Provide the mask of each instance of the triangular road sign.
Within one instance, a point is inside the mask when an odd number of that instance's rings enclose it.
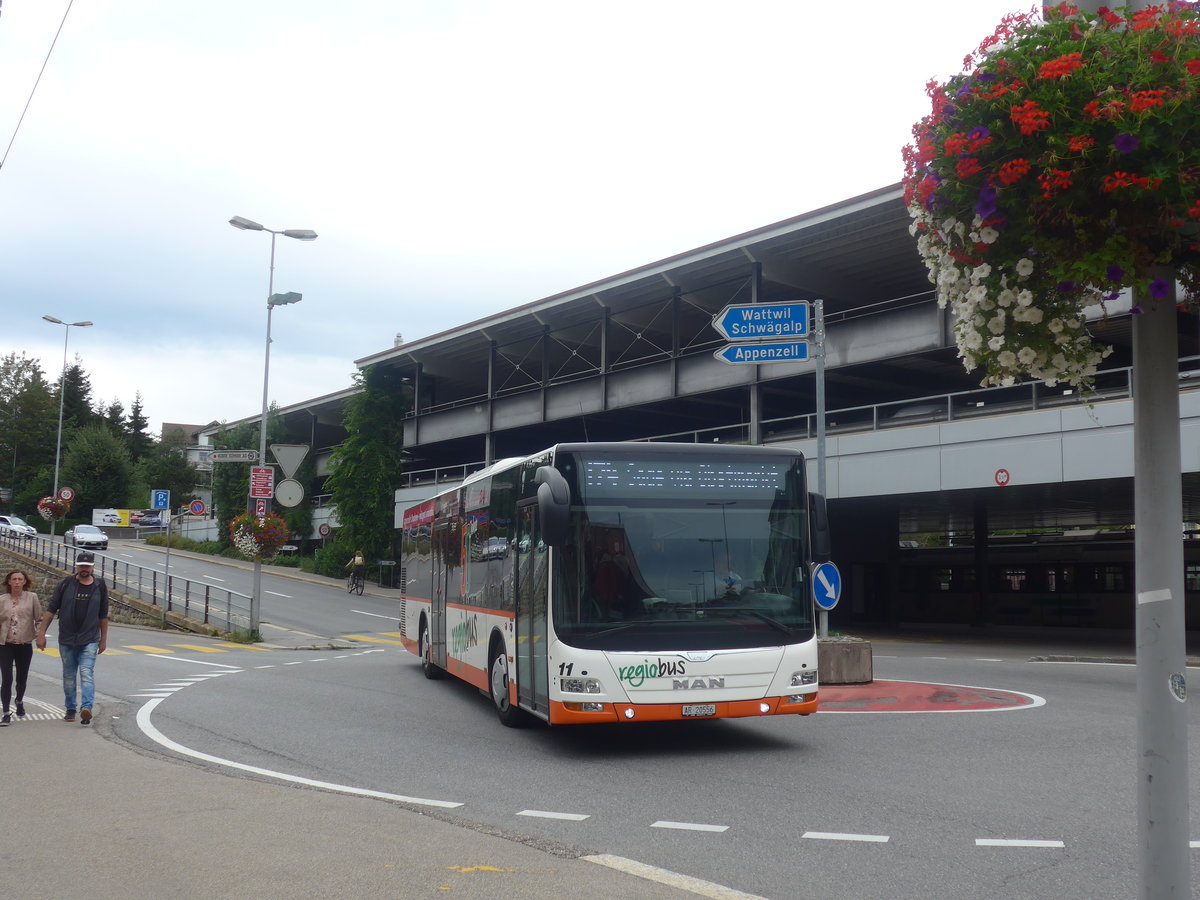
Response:
[[[286,479],[291,480],[311,448],[307,445],[279,444],[272,444],[270,448],[281,468]]]

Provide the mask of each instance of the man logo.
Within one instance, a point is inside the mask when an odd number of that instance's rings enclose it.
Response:
[[[672,690],[697,690],[723,688],[725,687],[725,681],[724,677],[705,679],[701,678],[677,680],[679,679],[673,679]]]

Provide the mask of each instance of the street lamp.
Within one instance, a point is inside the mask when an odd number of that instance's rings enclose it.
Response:
[[[268,395],[272,313],[274,307],[299,302],[302,298],[301,293],[291,292],[276,295],[273,290],[273,282],[276,236],[281,234],[294,239],[305,241],[316,240],[317,232],[307,229],[274,230],[240,216],[233,216],[228,223],[241,230],[264,231],[271,234],[271,243],[267,308],[267,323],[264,362],[263,393],[259,436],[258,465],[264,468],[267,464],[267,435]],[[251,632],[258,632],[261,602],[262,566],[257,554],[253,566],[253,581],[249,628]]]
[[[84,321],[67,323],[60,319],[49,315],[43,315],[42,319],[50,323],[64,326],[64,342],[63,363],[60,381],[60,407],[59,411],[52,497],[58,498],[63,419],[65,394],[65,378],[67,370],[67,347],[70,327],[91,327],[94,323],[90,321]],[[56,519],[50,518],[50,531],[52,538],[55,534]]]

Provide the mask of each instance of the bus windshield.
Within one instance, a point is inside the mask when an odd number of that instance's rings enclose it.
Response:
[[[646,651],[670,648],[711,650],[774,646],[803,642],[813,637],[813,608],[808,580],[807,498],[803,462],[799,454],[743,455],[721,448],[709,454],[697,451],[667,458],[638,454],[637,450],[561,453],[554,463],[571,486],[572,537],[556,555],[553,613],[556,635],[567,644],[588,649]]]

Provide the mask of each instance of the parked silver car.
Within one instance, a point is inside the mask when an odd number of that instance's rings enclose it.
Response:
[[[109,540],[108,535],[99,528],[93,525],[81,524],[64,532],[64,543],[83,548],[107,550]]]
[[[21,518],[17,516],[4,515],[0,515],[0,535],[31,538],[36,536],[37,532],[35,528],[27,523]]]

